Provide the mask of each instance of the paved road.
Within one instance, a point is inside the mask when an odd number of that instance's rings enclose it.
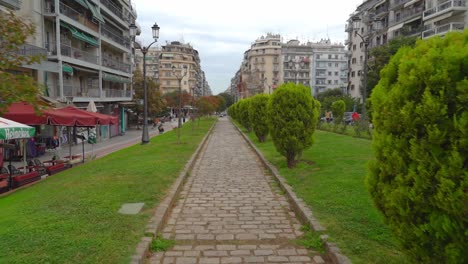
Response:
[[[177,203],[163,229],[163,237],[176,240],[176,245],[170,250],[153,255],[150,261],[152,263],[296,263],[324,263],[320,256],[299,246],[292,241],[302,234],[299,223],[285,198],[276,186],[272,177],[268,175],[253,152],[232,124],[225,118],[220,118],[214,129],[181,193]]]

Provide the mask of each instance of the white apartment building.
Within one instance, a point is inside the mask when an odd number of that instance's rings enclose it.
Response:
[[[468,0],[366,0],[349,17],[345,30],[349,34],[346,43],[351,54],[349,64],[349,82],[347,86],[348,94],[354,97],[362,99],[362,75],[364,67],[365,46],[366,42],[368,51],[377,46],[386,44],[390,40],[399,36],[404,36],[408,37],[415,36],[425,39],[434,36],[442,36],[448,32],[453,31],[462,31],[468,27]],[[353,17],[361,18],[361,28],[357,29],[353,28]]]
[[[0,5],[4,8],[14,9],[17,15],[30,20],[36,27],[36,34],[28,39],[28,44],[22,47],[22,54],[44,53],[48,59],[40,64],[24,67],[32,70],[31,75],[35,77],[39,84],[43,84],[46,88],[45,94],[47,98],[65,103],[72,103],[79,107],[85,108],[91,101],[95,102],[99,112],[120,116],[120,127],[110,127],[111,135],[115,135],[125,130],[126,124],[125,104],[131,103],[132,97],[131,79],[132,75],[132,60],[131,56],[132,44],[129,34],[129,25],[135,21],[136,17],[135,7],[131,5],[130,0],[49,0],[29,1],[1,0]],[[101,131],[106,135],[106,131]]]

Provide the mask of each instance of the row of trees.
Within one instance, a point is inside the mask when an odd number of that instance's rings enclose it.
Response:
[[[147,78],[147,85],[148,113],[150,117],[160,117],[168,115],[168,112],[170,108],[178,109],[179,105],[179,100],[183,100],[181,106],[185,106],[189,105],[196,108],[198,114],[203,115],[208,115],[214,112],[221,112],[226,110],[232,103],[232,96],[225,93],[215,96],[209,96],[195,97],[191,94],[185,91],[180,95],[178,91],[162,94],[159,89],[159,85],[154,78]],[[140,101],[144,98],[143,78],[141,71],[135,71],[133,76],[134,100]],[[137,115],[143,112],[143,106],[140,104],[136,104],[133,109]]]
[[[301,84],[287,83],[278,87],[272,95],[260,94],[237,102],[228,109],[229,115],[249,131],[253,131],[260,142],[264,142],[269,134],[277,151],[286,158],[288,168],[293,168],[299,160],[304,150],[310,148],[313,142],[313,134],[319,119],[320,103],[311,96],[309,88]]]

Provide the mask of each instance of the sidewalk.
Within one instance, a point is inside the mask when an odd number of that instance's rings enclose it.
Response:
[[[220,118],[196,161],[179,197],[175,197],[176,203],[162,229],[163,238],[176,240],[176,245],[165,252],[157,252],[150,258],[150,263],[191,263],[195,264],[216,263],[326,263],[321,255],[298,245],[294,240],[302,236],[301,225],[286,198],[275,184],[272,175],[268,174],[257,156],[228,119]]]

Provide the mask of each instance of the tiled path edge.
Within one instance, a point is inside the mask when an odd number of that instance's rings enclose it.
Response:
[[[148,252],[153,239],[157,236],[165,222],[170,211],[176,200],[176,198],[182,189],[186,178],[187,178],[195,162],[202,151],[216,124],[215,122],[203,139],[190,159],[187,163],[177,179],[168,191],[163,201],[156,207],[155,211],[146,228],[145,234],[152,234],[152,237],[146,236],[143,237],[137,246],[135,254],[131,258],[130,264],[138,264],[143,263]]]
[[[310,226],[313,230],[318,231],[326,231],[326,230],[313,215],[312,211],[310,209],[303,201],[303,200],[297,197],[292,188],[292,187],[287,184],[283,177],[281,177],[277,169],[270,163],[266,159],[253,143],[242,131],[234,122],[232,122],[244,139],[245,139],[264,165],[271,173],[274,177],[290,202],[293,209],[299,219],[302,223]],[[328,235],[322,235],[321,238],[324,243],[326,248],[327,254],[332,261],[337,264],[350,264],[351,262],[346,256],[342,254],[339,248],[333,243],[327,241]]]

